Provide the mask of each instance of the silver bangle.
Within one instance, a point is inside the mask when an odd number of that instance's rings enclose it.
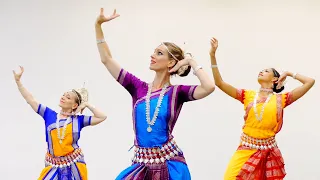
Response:
[[[198,65],[194,70],[193,74],[196,75],[196,72],[200,69],[202,69],[202,66]]]
[[[215,65],[211,65],[211,68],[217,68],[219,66]]]
[[[105,42],[105,39],[99,39],[101,40],[96,40],[97,44],[100,44]]]

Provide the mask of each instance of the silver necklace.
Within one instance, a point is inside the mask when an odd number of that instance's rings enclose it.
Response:
[[[260,92],[262,92],[273,93],[273,89],[269,88],[260,88]]]
[[[152,120],[150,118],[150,102],[152,86],[151,82],[148,86],[148,91],[146,97],[146,120],[148,125],[147,132],[149,132],[149,134],[152,130],[151,125],[152,127],[155,123],[156,122],[159,111],[159,109],[161,106],[162,101],[166,90],[168,86],[168,83],[165,84],[162,89],[159,96],[155,110]]]
[[[257,91],[255,96],[254,99],[254,110],[255,116],[258,121],[261,121],[263,117],[264,111],[266,105],[269,101],[270,100],[272,95],[273,95],[273,93],[269,94],[261,109],[260,115],[258,117],[257,106],[256,108],[257,102],[257,100],[259,95],[259,91]]]
[[[60,119],[58,114],[57,113],[56,126],[57,132],[57,136],[59,140],[59,142],[61,145],[65,137],[65,133],[66,129],[68,123],[71,122],[71,117],[70,115],[64,123],[63,127],[62,134],[60,134]]]
[[[73,113],[62,111],[60,111],[60,114],[66,116],[71,116],[72,114]]]

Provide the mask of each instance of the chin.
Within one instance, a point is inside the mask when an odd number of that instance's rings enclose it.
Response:
[[[153,65],[150,65],[149,68],[151,70],[156,71],[156,69],[157,68],[153,67]]]
[[[256,79],[258,79],[258,81],[265,81],[265,78],[262,76],[260,76]]]
[[[59,102],[59,106],[60,108],[64,108],[64,105],[60,103]]]

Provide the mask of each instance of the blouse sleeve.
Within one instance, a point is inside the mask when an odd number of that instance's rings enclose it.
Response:
[[[91,124],[91,120],[92,116],[80,115],[77,116],[80,128],[80,130],[85,127],[88,126],[92,125]]]
[[[180,102],[186,102],[196,100],[194,97],[194,92],[197,86],[198,85],[179,85],[177,91],[178,97]]]
[[[256,92],[252,90],[242,89],[237,89],[236,99],[241,102],[245,106],[253,100],[253,97],[255,93]]]
[[[39,104],[37,112],[45,121],[46,122],[52,123],[55,122],[57,114],[56,112],[42,104]],[[51,121],[53,122],[48,122]]]
[[[117,79],[118,82],[133,96],[137,93],[138,89],[139,88],[145,83],[138,78],[132,74],[123,69],[122,68]]]
[[[290,105],[294,102],[292,98],[292,92],[289,92],[282,94],[282,107],[285,108]]]
[[[236,98],[234,99],[236,99],[242,103],[243,105],[244,103],[246,91],[245,89],[237,89]]]

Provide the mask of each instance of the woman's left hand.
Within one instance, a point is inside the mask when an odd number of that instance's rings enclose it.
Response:
[[[79,113],[80,112],[82,114],[84,110],[88,105],[88,104],[89,103],[85,102],[83,103],[79,106],[78,107],[76,111],[75,110],[75,114]]]
[[[279,89],[282,87],[286,79],[286,77],[290,74],[288,72],[284,72],[284,73],[280,75],[280,76],[276,82],[278,84],[276,88]]]
[[[190,56],[185,57],[185,59],[178,61],[176,65],[172,68],[171,68],[169,72],[172,73],[178,71],[181,67],[186,66],[188,66],[190,62],[192,59],[193,58]]]

